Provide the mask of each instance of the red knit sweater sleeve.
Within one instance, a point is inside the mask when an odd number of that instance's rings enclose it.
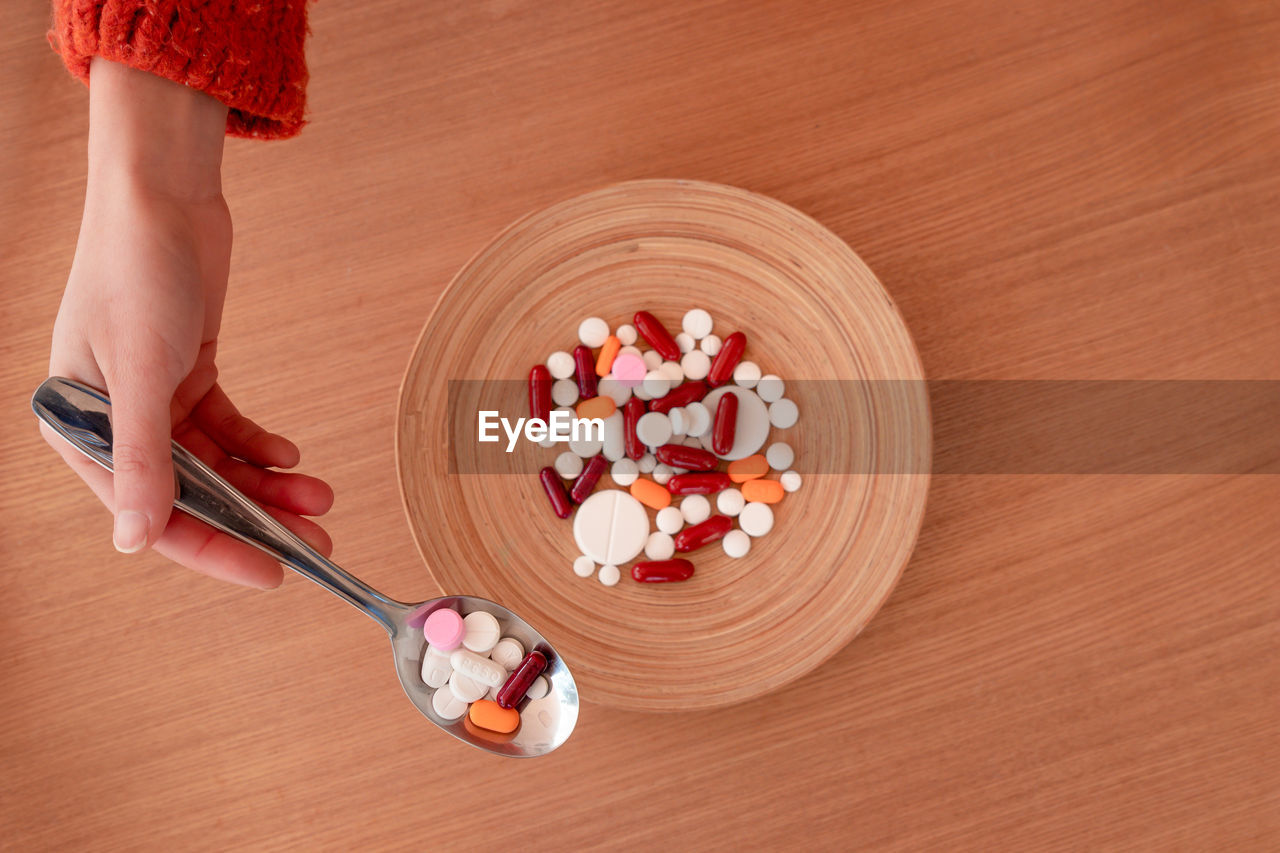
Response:
[[[95,55],[196,88],[228,105],[227,133],[238,136],[281,138],[297,134],[304,124],[305,90],[308,77],[303,49],[307,30],[305,0],[53,0],[54,24],[48,38],[71,72],[88,84],[90,60]]]

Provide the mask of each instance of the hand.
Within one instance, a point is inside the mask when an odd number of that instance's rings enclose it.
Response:
[[[128,554],[149,546],[186,567],[251,587],[277,587],[283,571],[272,558],[173,509],[174,481],[169,442],[172,437],[324,554],[332,544],[320,526],[301,516],[323,514],[332,506],[332,489],[317,478],[271,470],[296,466],[300,452],[291,441],[263,429],[239,413],[217,382],[216,345],[228,274],[232,231],[229,211],[220,190],[220,163],[227,108],[203,94],[155,76],[96,59],[91,68],[89,174],[83,218],[74,260],[54,329],[50,371],[106,390],[112,399],[114,477],[44,429],[48,440],[115,514],[115,547]]]

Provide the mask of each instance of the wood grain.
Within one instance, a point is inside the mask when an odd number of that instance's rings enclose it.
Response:
[[[652,715],[587,704],[572,742],[544,760],[517,763],[473,754],[429,728],[402,697],[376,629],[297,579],[272,594],[233,589],[176,569],[151,554],[130,559],[111,551],[109,516],[39,440],[26,400],[45,372],[49,335],[75,242],[83,197],[86,97],[43,43],[47,6],[0,3],[0,101],[0,591],[0,844],[17,849],[824,849],[1274,849],[1280,845],[1280,588],[1275,584],[1280,483],[1275,476],[935,476],[917,549],[892,596],[858,639],[780,693],[711,712]],[[327,521],[340,561],[391,594],[419,599],[435,592],[400,507],[393,442],[398,387],[417,335],[448,280],[502,228],[526,212],[625,179],[683,177],[743,187],[807,212],[856,249],[898,304],[931,378],[1280,379],[1280,53],[1280,17],[1273,2],[867,2],[368,2],[312,5],[310,127],[283,144],[229,143],[224,173],[237,233],[220,353],[223,380],[240,407],[303,446],[303,469],[332,480],[339,499]],[[473,822],[511,792],[542,795],[520,821]]]

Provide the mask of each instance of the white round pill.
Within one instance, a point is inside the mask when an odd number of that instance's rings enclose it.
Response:
[[[498,620],[490,613],[483,611],[476,611],[466,615],[463,620],[465,633],[462,643],[465,648],[478,654],[487,654],[496,644],[502,635]]]
[[[719,513],[731,517],[738,516],[745,504],[745,500],[740,490],[736,488],[729,488],[721,491],[717,494],[716,505]]]
[[[784,471],[790,468],[794,461],[794,452],[790,445],[784,442],[775,442],[769,446],[766,452],[766,460],[771,468],[778,471]]]
[[[701,340],[699,347],[704,354],[713,357],[718,354],[723,344],[722,339],[718,336],[714,334],[710,334]]]
[[[671,559],[675,552],[674,540],[671,534],[660,531],[654,531],[648,538],[645,548],[645,556],[651,560],[662,560]]]
[[[524,658],[525,650],[522,643],[514,637],[503,637],[495,646],[489,657],[508,671],[514,670]]]
[[[541,699],[547,695],[550,689],[548,681],[545,677],[540,675],[533,682],[526,693],[526,698],[533,700]]]
[[[756,385],[756,393],[767,403],[775,402],[783,397],[785,388],[785,384],[781,378],[771,373],[760,378]]]
[[[566,407],[572,406],[578,401],[578,385],[573,379],[562,378],[555,381],[552,386],[552,400],[557,406]]]
[[[574,479],[581,473],[584,466],[582,457],[570,451],[566,451],[559,454],[556,458],[553,466],[560,477],[566,479]]]
[[[636,434],[640,441],[647,446],[656,448],[666,443],[671,437],[671,423],[666,414],[659,412],[648,412],[639,418],[636,424]]]
[[[751,537],[742,530],[735,529],[728,532],[722,540],[723,548],[726,555],[732,558],[740,558],[746,556],[751,546]]]
[[[450,676],[448,687],[456,698],[466,703],[475,702],[484,697],[489,689],[489,685],[477,681],[461,673],[455,669]]]
[[[637,467],[641,473],[652,473],[657,464],[656,457],[651,453],[645,453],[637,463]]]
[[[589,496],[578,508],[573,520],[573,534],[580,552],[601,565],[619,565],[630,561],[642,550],[649,533],[649,519],[643,504],[627,493],[618,489],[602,489]]]
[[[583,578],[590,577],[595,571],[596,564],[590,556],[582,555],[575,559],[572,567],[576,576]]]
[[[599,379],[597,386],[599,396],[607,396],[613,399],[616,405],[620,408],[628,401],[632,393],[632,387],[611,376],[607,376]]]
[[[680,364],[685,376],[691,380],[701,380],[706,378],[710,371],[711,359],[707,354],[699,350],[686,353],[682,358]]]
[[[738,516],[738,523],[742,530],[753,537],[762,537],[771,531],[774,521],[774,517],[771,507],[767,504],[760,502],[747,502]]]
[[[684,497],[681,502],[679,508],[685,523],[689,525],[695,525],[707,520],[711,514],[711,508],[709,499],[703,495],[692,494]]]
[[[642,381],[632,387],[632,394],[634,397],[643,401],[650,401],[652,398],[644,388]]]
[[[642,384],[645,391],[652,398],[660,398],[666,395],[669,390],[672,383],[670,379],[659,370],[650,370],[645,376]]]
[[[619,349],[618,356],[624,355],[625,354],[632,355],[643,360],[643,354],[639,348],[632,345],[624,345]]]
[[[654,350],[649,350],[643,353],[642,358],[648,370],[657,370],[663,362],[661,354]]]
[[[710,428],[712,424],[712,417],[710,412],[703,403],[694,401],[683,407],[688,421],[685,434],[696,437],[704,435]]]
[[[673,436],[682,436],[686,433],[688,424],[684,410],[680,407],[674,407],[666,413],[670,423]]]
[[[600,568],[598,575],[598,579],[604,586],[614,586],[619,582],[621,575],[619,568],[615,565],[605,565]]]
[[[735,368],[733,372],[734,383],[741,387],[748,388],[753,388],[761,378],[762,374],[760,367],[756,363],[749,361],[741,361]]]
[[[589,317],[581,322],[578,329],[578,336],[581,343],[589,348],[597,348],[603,345],[610,334],[610,326],[600,317]]]
[[[674,340],[678,347],[681,353],[687,353],[693,350],[696,345],[694,338],[686,333],[682,332],[675,335]]]
[[[624,347],[628,347],[634,345],[637,339],[637,332],[633,325],[625,324],[618,327],[615,332],[615,336]]]
[[[557,380],[566,379],[574,375],[575,369],[575,363],[571,354],[563,351],[558,351],[551,354],[546,361],[546,366],[552,377]]]
[[[665,361],[658,367],[658,372],[668,379],[672,387],[674,387],[682,383],[685,377],[683,370],[679,362],[673,361]]]
[[[437,715],[447,722],[455,721],[467,713],[469,703],[457,698],[447,683],[436,690],[432,698],[432,708]]]
[[[713,329],[713,320],[710,314],[703,309],[695,308],[685,313],[682,319],[682,330],[694,339],[702,339],[710,335]]]
[[[795,403],[789,399],[783,398],[769,405],[768,411],[770,423],[777,428],[786,429],[794,426],[798,419],[798,409]]]
[[[794,470],[787,470],[779,478],[780,483],[786,492],[795,492],[801,487],[802,479],[800,474]]]
[[[570,451],[584,459],[588,459],[597,455],[602,451],[604,443],[603,438],[591,439],[586,438],[587,434],[594,435],[600,434],[594,429],[589,430],[583,429],[579,439],[570,439],[569,444]]]
[[[660,485],[666,485],[674,474],[674,470],[669,466],[664,463],[658,463],[655,467],[651,474],[653,480]]]
[[[670,535],[674,535],[680,531],[684,523],[683,514],[680,508],[675,506],[668,506],[657,512],[656,517],[656,524],[660,532]]]
[[[624,458],[613,462],[610,472],[611,477],[617,486],[628,487],[638,478],[639,472],[637,463],[633,460],[629,458]]]
[[[738,397],[739,405],[734,444],[728,454],[717,454],[720,458],[731,461],[745,458],[759,451],[769,437],[770,427],[769,412],[767,407],[753,391],[736,386],[726,385],[716,389],[707,395],[702,402],[709,412],[715,412],[724,393],[733,393]],[[711,429],[703,433],[703,447],[710,448]]]

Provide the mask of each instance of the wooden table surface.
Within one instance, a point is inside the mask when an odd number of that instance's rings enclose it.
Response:
[[[586,703],[574,739],[547,759],[519,763],[482,755],[439,735],[402,697],[380,632],[297,577],[270,594],[221,585],[150,556],[124,557],[110,548],[110,516],[40,441],[26,399],[45,374],[49,334],[74,246],[83,191],[87,95],[43,44],[44,2],[0,5],[0,484],[0,646],[0,846],[16,849],[987,849],[1070,848],[1276,849],[1280,844],[1280,476],[935,476],[916,554],[888,603],[860,638],[792,687],[722,712],[647,716]],[[573,3],[326,1],[312,7],[310,127],[293,142],[229,142],[224,177],[237,232],[220,355],[224,382],[244,410],[300,442],[304,469],[330,479],[339,497],[328,521],[339,560],[395,596],[434,594],[401,511],[392,456],[399,379],[419,330],[451,275],[505,224],[528,211],[608,183],[640,177],[692,177],[758,190],[814,215],[858,250],[898,302],[933,379],[1280,379],[1280,11],[1273,2],[753,2]]]

